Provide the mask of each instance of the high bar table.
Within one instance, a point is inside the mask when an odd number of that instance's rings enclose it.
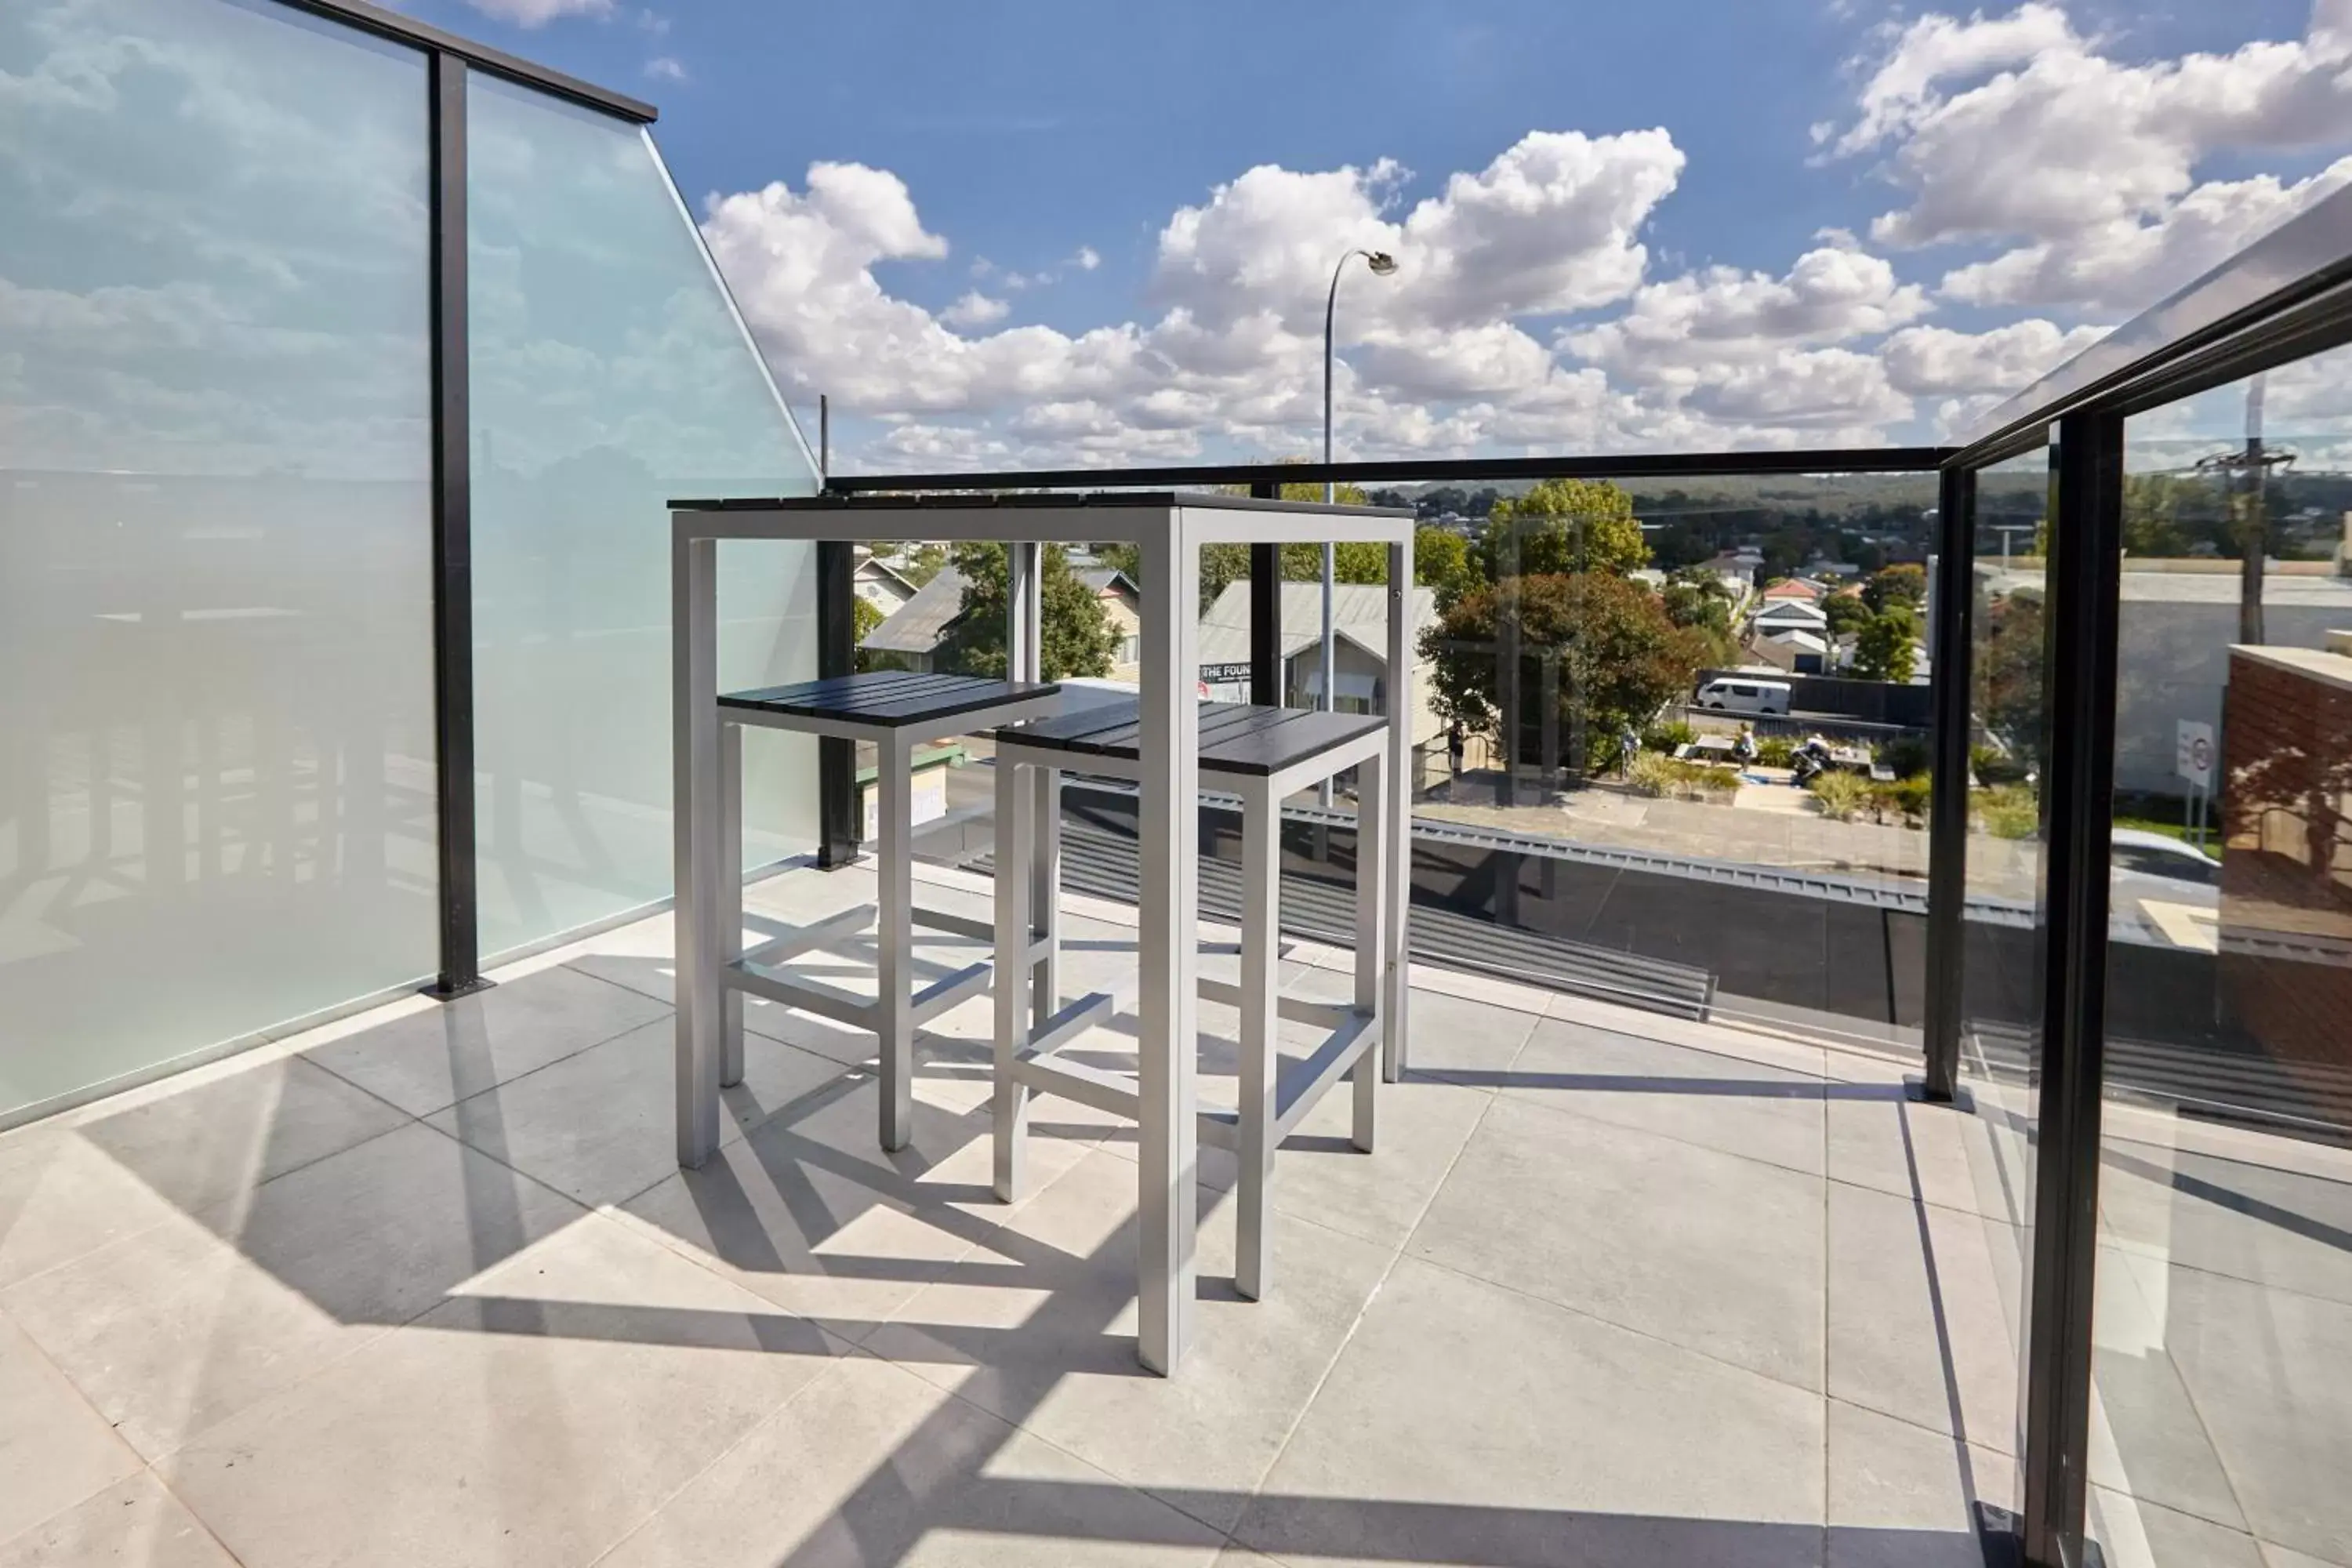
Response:
[[[680,1165],[698,1168],[718,1148],[725,996],[717,962],[730,878],[740,887],[740,868],[722,863],[716,560],[720,541],[815,542],[887,538],[1005,542],[1013,548],[1012,678],[1036,678],[1037,544],[1120,542],[1137,546],[1143,585],[1138,780],[1140,796],[1139,945],[1139,1359],[1150,1371],[1172,1373],[1190,1342],[1194,1306],[1197,1217],[1197,861],[1198,847],[1197,613],[1200,548],[1210,543],[1380,542],[1388,548],[1388,778],[1380,827],[1389,848],[1381,953],[1384,1077],[1402,1071],[1405,1031],[1411,687],[1412,665],[1409,601],[1414,520],[1412,511],[1176,492],[1120,491],[1094,494],[949,494],[908,498],[838,496],[672,501],[673,696],[677,952],[677,1118]]]

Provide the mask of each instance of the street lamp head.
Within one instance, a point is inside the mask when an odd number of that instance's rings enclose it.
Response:
[[[1384,277],[1393,275],[1398,269],[1398,265],[1394,258],[1388,253],[1380,251],[1365,252],[1369,268],[1375,275]]]

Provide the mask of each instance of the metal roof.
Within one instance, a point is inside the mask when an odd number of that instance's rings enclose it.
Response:
[[[933,652],[961,614],[965,579],[952,568],[943,568],[864,638],[860,646],[871,651],[922,655]]]

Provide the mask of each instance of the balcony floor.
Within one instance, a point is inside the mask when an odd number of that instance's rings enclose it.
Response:
[[[494,990],[446,1008],[412,1000],[0,1137],[0,1564],[1977,1564],[1967,1498],[2011,1499],[2015,1288],[1976,1119],[1905,1100],[1900,1061],[1647,1016],[1454,973],[1416,973],[1413,1077],[1384,1095],[1379,1152],[1348,1151],[1344,1092],[1327,1100],[1277,1163],[1273,1292],[1257,1305],[1234,1296],[1224,1156],[1205,1152],[1198,1341],[1176,1378],[1150,1377],[1133,1361],[1133,1146],[1108,1120],[1053,1100],[1038,1103],[1034,1191],[1011,1208],[990,1196],[984,998],[943,1018],[920,1068],[916,1145],[881,1155],[863,1037],[757,1006],[721,1158],[691,1174],[673,1163],[666,916],[515,966]],[[1094,988],[1132,968],[1130,910],[1075,900],[1066,989]],[[871,897],[870,876],[796,869],[752,889],[753,905],[801,920]],[[984,912],[985,882],[925,867],[926,901]],[[1340,956],[1298,947],[1286,984],[1336,994]],[[1230,1091],[1231,1052],[1207,1044],[1203,1092]],[[1109,1061],[1132,1046],[1130,1015],[1087,1044]]]

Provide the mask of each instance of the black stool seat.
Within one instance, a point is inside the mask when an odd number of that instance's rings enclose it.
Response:
[[[760,711],[782,717],[818,719],[889,728],[928,723],[1025,700],[1054,695],[1061,689],[1057,683],[900,671],[877,671],[719,695],[720,708]]]
[[[1382,717],[1204,700],[1199,706],[1199,767],[1204,771],[1267,777],[1386,726]],[[1139,703],[1132,700],[1087,707],[1051,718],[997,729],[992,732],[996,744],[1130,762],[1139,760]]]

